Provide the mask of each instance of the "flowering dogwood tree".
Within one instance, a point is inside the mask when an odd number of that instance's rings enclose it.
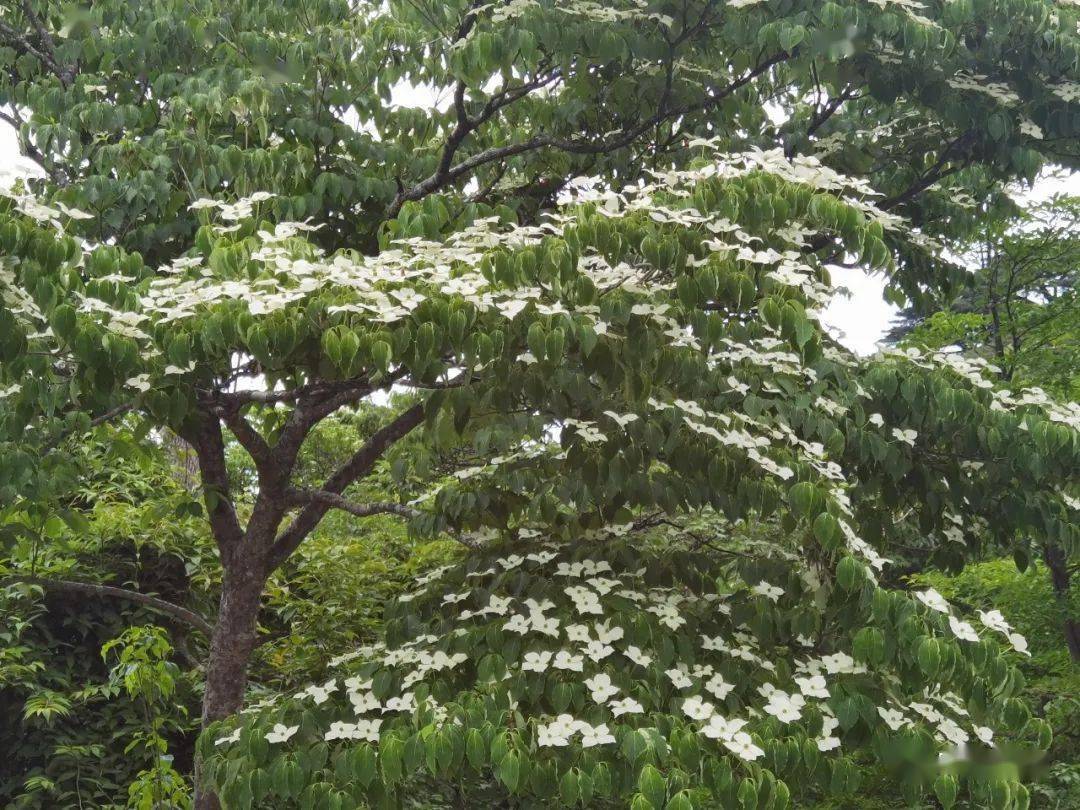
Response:
[[[1023,681],[1009,663],[1026,645],[996,610],[970,617],[931,591],[914,597],[878,586],[893,541],[914,529],[959,552],[990,537],[1006,545],[1047,537],[1075,553],[1080,413],[1037,392],[997,389],[991,369],[946,354],[896,353],[862,362],[835,345],[818,323],[834,261],[888,272],[908,294],[954,278],[934,236],[971,224],[963,190],[1036,172],[1044,156],[1072,161],[1080,96],[1076,9],[1047,3],[541,2],[235,4],[97,3],[87,12],[10,1],[0,28],[9,116],[44,176],[6,194],[0,215],[4,504],[25,518],[64,479],[63,441],[104,421],[138,414],[137,437],[167,426],[194,447],[224,578],[207,667],[201,754],[206,782],[228,806],[392,804],[418,790],[460,807],[515,795],[524,804],[783,807],[800,797],[854,792],[860,763],[875,762],[915,803],[931,789],[943,805],[1027,806],[1016,762],[1048,745],[1048,729],[1016,700]],[[329,681],[239,715],[264,583],[333,508],[356,515],[399,514],[418,533],[450,533],[470,550],[466,563],[432,576],[392,610],[385,645],[343,656]],[[318,422],[377,393],[402,392],[409,402],[319,487],[300,487],[292,476],[300,450]],[[474,459],[417,502],[357,502],[349,492],[415,430],[431,453],[468,439]],[[249,504],[233,491],[225,466],[226,441],[240,444],[258,471]],[[420,111],[387,102],[401,83],[445,89],[449,103]],[[724,533],[735,524],[773,528],[753,554],[724,554]],[[423,450],[393,467],[424,463]]]

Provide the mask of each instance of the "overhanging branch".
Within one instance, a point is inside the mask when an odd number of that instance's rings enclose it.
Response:
[[[133,410],[132,404],[124,404],[111,408],[98,416],[91,419],[90,424],[90,429],[94,428],[112,421],[125,415]],[[57,437],[52,441],[43,446],[42,452],[47,452],[54,449],[67,439],[74,435],[74,431],[67,431]]]
[[[4,585],[22,583],[38,585],[49,590],[100,597],[117,598],[140,604],[178,619],[200,631],[210,638],[213,632],[213,626],[203,617],[191,610],[151,595],[124,588],[101,584],[27,576],[28,577],[13,576],[0,580]]]
[[[418,200],[446,185],[466,176],[480,166],[543,148],[551,148],[571,154],[583,155],[608,153],[627,146],[655,126],[666,121],[674,120],[691,113],[707,111],[776,65],[793,57],[797,49],[787,52],[783,51],[764,61],[744,75],[718,90],[706,100],[698,104],[661,109],[655,114],[626,129],[614,137],[601,140],[559,138],[548,134],[538,135],[521,142],[486,149],[453,165],[446,161],[446,151],[442,163],[434,173],[410,188],[400,190],[387,211],[387,218],[394,218],[406,201]],[[453,134],[448,142],[451,158],[457,147]],[[462,128],[460,122],[455,134]],[[476,128],[471,126],[465,134]]]

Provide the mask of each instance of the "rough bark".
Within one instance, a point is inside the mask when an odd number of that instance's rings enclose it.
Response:
[[[1048,543],[1043,545],[1043,557],[1049,571],[1055,595],[1064,612],[1062,629],[1071,658],[1075,662],[1080,662],[1080,621],[1073,615],[1070,603],[1070,574],[1064,550],[1057,544]]]
[[[204,725],[228,716],[240,710],[246,685],[248,662],[257,642],[256,625],[265,578],[260,570],[240,568],[239,570],[226,570],[221,595],[218,618],[213,634],[208,664],[202,717]]]
[[[267,574],[259,561],[252,560],[245,563],[227,565],[224,574],[217,622],[214,628],[208,660],[202,709],[202,724],[204,728],[209,724],[235,713],[242,707],[251,655],[257,645],[257,619]],[[195,810],[217,810],[219,803],[213,793],[201,789],[201,763],[196,759],[195,786]]]

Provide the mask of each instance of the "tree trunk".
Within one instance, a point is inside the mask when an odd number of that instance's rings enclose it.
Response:
[[[261,565],[248,557],[225,565],[218,616],[214,629],[208,661],[202,709],[202,728],[239,711],[242,705],[246,686],[249,662],[257,642],[257,619],[266,576]],[[202,789],[200,764],[196,758],[195,779],[195,806],[197,810],[216,810],[219,805],[213,793]]]
[[[1080,622],[1072,613],[1070,601],[1070,575],[1064,551],[1058,544],[1046,543],[1043,547],[1043,557],[1049,571],[1056,597],[1064,612],[1063,631],[1071,659],[1075,662],[1080,662]]]

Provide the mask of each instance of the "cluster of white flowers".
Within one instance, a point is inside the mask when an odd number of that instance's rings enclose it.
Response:
[[[362,740],[373,742],[379,742],[379,732],[382,721],[381,719],[362,719],[355,722],[335,721],[331,723],[329,730],[324,735],[325,741],[342,740]]]
[[[1019,95],[1008,85],[1003,82],[990,80],[987,76],[981,75],[958,73],[946,81],[951,87],[960,90],[980,93],[990,97],[999,104],[1007,106],[1013,106],[1022,103]]]
[[[849,685],[880,676],[886,696],[875,709],[882,726],[894,732],[909,726],[926,726],[951,757],[973,742],[990,747],[997,741],[994,729],[972,721],[962,699],[933,682],[902,700],[897,676],[868,670],[842,649],[818,655],[804,653],[822,642],[801,638],[791,641],[787,666],[779,668],[752,633],[732,617],[752,605],[773,610],[773,601],[801,598],[796,579],[729,582],[724,593],[698,592],[677,586],[642,588],[642,570],[595,556],[577,558],[566,549],[530,553],[520,551],[427,576],[416,598],[456,628],[438,635],[425,633],[392,649],[373,644],[347,660],[361,659],[363,675],[331,680],[299,692],[293,700],[320,704],[329,725],[320,732],[326,742],[378,742],[390,727],[467,722],[459,709],[440,705],[429,696],[419,701],[410,689],[423,681],[452,677],[524,718],[523,734],[538,756],[549,750],[602,748],[619,744],[627,730],[652,728],[654,715],[673,715],[710,745],[746,764],[765,758],[773,723],[807,735],[817,750],[828,756],[843,750],[845,739],[830,704]],[[452,673],[452,662],[464,662],[464,648],[447,647],[496,625],[516,636],[518,626],[548,618],[578,616],[581,601],[603,613],[578,622],[565,618],[554,633],[523,634],[520,652],[505,659],[505,670],[495,670],[490,680],[469,681],[471,671]],[[689,659],[672,661],[661,651],[662,617],[671,608],[707,631],[677,642],[682,655],[691,650]],[[539,684],[580,684],[585,703],[547,713],[525,698]],[[274,725],[259,732],[271,743],[288,743],[301,726],[278,706],[271,706]],[[972,627],[953,616],[946,599],[930,589],[915,597],[932,612]],[[979,611],[979,621],[990,631],[1008,636],[1013,629],[998,611]],[[500,590],[507,571],[525,570],[531,584],[510,594]],[[394,670],[390,694],[375,698],[371,672]],[[444,595],[464,592],[486,609],[462,616],[457,600],[445,601]],[[342,717],[324,706],[343,690],[350,698]],[[646,643],[639,634],[643,615],[655,623]],[[240,728],[218,738],[219,746],[240,741]],[[636,608],[614,610],[607,599],[629,600]],[[626,663],[654,670],[644,676]],[[649,685],[658,675],[665,683],[657,690]],[[625,527],[615,527],[608,536],[622,534]]]
[[[936,589],[930,588],[915,594],[916,598],[932,610],[945,615],[952,633],[962,641],[978,642],[981,638],[971,624],[956,617],[952,612],[952,606]],[[979,617],[984,626],[1005,636],[1014,650],[1025,655],[1030,655],[1027,640],[1020,634],[1014,631],[998,610],[985,611],[978,610]]]
[[[798,693],[789,694],[777,689],[771,684],[766,684],[761,688],[766,693],[767,701],[764,707],[765,712],[775,717],[782,723],[790,723],[800,719],[802,715],[802,710],[806,704],[806,699],[802,694]]]
[[[580,733],[582,747],[586,748],[601,745],[612,744],[616,742],[615,738],[610,732],[606,723],[593,726],[584,721],[576,719],[568,714],[561,714],[548,724],[537,724],[537,746],[542,747],[564,747],[570,744],[572,738]]]

